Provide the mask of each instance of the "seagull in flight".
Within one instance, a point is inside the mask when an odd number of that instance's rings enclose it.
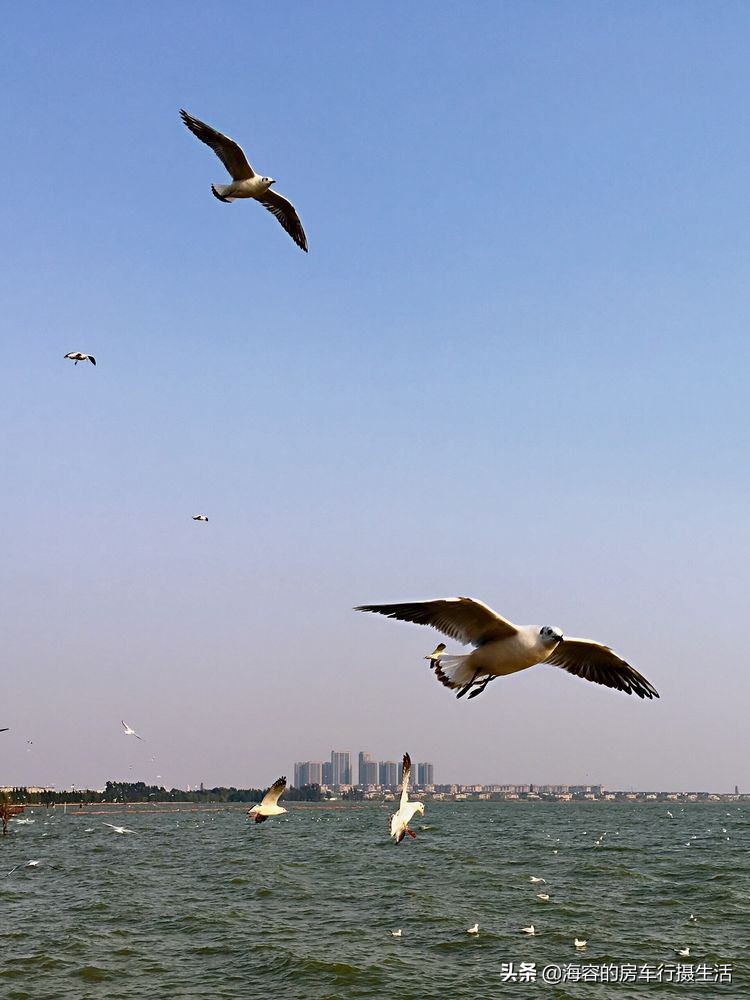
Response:
[[[132,736],[142,741],[143,741],[143,738],[123,720],[121,720],[125,735]]]
[[[590,639],[565,637],[558,627],[532,625],[518,626],[503,618],[484,603],[467,596],[417,602],[359,606],[354,610],[376,613],[403,621],[430,626],[461,643],[475,647],[471,654],[444,656],[439,646],[429,657],[430,667],[442,685],[457,691],[458,699],[469,692],[470,699],[482,693],[490,681],[543,662],[558,666],[582,678],[643,698],[660,697],[648,680],[606,646]]]
[[[390,836],[394,838],[397,844],[401,842],[407,833],[412,838],[416,838],[416,834],[408,825],[417,812],[424,816],[424,802],[408,802],[408,794],[411,771],[411,762],[409,754],[405,753],[403,757],[402,789],[398,811],[392,815],[390,825]]]
[[[209,520],[207,516],[203,514],[199,514],[192,517],[194,521],[204,522],[208,522],[208,520]]]
[[[547,881],[545,879],[541,877],[537,877],[532,875],[531,877],[530,875],[530,882],[535,884],[544,883]]]
[[[303,251],[308,252],[307,239],[297,212],[291,202],[271,189],[276,179],[257,175],[251,166],[242,148],[233,140],[181,109],[180,113],[184,123],[193,134],[213,150],[226,168],[232,179],[232,183],[225,185],[212,185],[211,189],[216,198],[223,202],[231,202],[239,198],[248,198],[257,200],[275,216],[285,230]]]
[[[7,877],[15,871],[19,869],[25,869],[29,868],[33,869],[39,867],[41,863],[39,860],[29,860],[24,864],[20,864],[15,866],[7,872],[5,877]]]
[[[260,803],[248,810],[247,815],[253,818],[257,824],[266,821],[269,817],[278,815],[288,812],[285,808],[278,806],[278,801],[286,787],[286,777],[283,776],[276,780],[264,796]]]
[[[126,827],[111,824],[106,822],[102,824],[112,829],[115,833],[120,834],[133,834],[136,832]]]
[[[76,365],[81,361],[88,361],[92,363],[92,365],[96,366],[96,361],[94,356],[79,352],[72,352],[63,356],[67,359],[70,359],[74,361],[74,365]]]

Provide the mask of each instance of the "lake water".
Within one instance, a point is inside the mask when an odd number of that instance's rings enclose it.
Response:
[[[424,818],[416,817],[417,839],[395,847],[388,839],[387,824],[393,805],[288,805],[289,814],[255,827],[239,808],[186,812],[151,812],[134,808],[103,813],[36,809],[0,843],[0,996],[3,1000],[79,998],[244,998],[263,992],[294,1000],[401,998],[453,1000],[514,996],[638,998],[664,994],[685,997],[750,996],[750,806],[742,802],[678,805],[676,804],[428,803]],[[544,967],[627,965],[667,968],[676,964],[732,965],[733,983],[643,982],[546,984],[541,978]],[[537,979],[521,983],[508,977],[527,962]],[[104,822],[128,826],[134,835],[117,835]],[[31,859],[41,861],[38,868],[4,872]],[[479,921],[480,936],[469,938],[465,929]],[[527,938],[519,929],[533,923],[538,935]],[[589,941],[585,952],[574,949],[575,936]],[[675,949],[690,946],[690,959],[678,959]],[[531,885],[530,875],[546,878],[546,884]],[[540,890],[551,894],[546,904],[535,897]]]

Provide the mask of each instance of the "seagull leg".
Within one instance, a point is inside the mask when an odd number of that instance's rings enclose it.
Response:
[[[461,688],[459,692],[456,696],[458,698],[462,697],[468,692],[475,682],[480,672],[479,670],[476,670],[470,682],[469,682]]]
[[[406,832],[411,838],[416,839],[416,833],[412,829],[407,827]]]
[[[492,676],[488,676],[482,684],[475,690],[469,694],[469,700],[481,694],[485,689],[490,681],[495,678]]]

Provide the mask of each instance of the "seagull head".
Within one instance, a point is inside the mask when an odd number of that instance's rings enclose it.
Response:
[[[268,177],[262,177],[262,181],[266,186],[268,188],[277,182],[275,179]]]
[[[425,810],[425,806],[423,802],[414,802],[415,811],[420,813],[423,817]]]
[[[560,628],[549,626],[541,626],[539,633],[542,641],[545,645],[552,646],[556,645],[563,640],[563,634]]]

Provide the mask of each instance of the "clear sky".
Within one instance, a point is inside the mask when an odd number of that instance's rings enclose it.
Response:
[[[0,782],[101,786],[107,778],[264,785],[302,759],[327,757],[332,747],[435,761],[437,781],[602,782],[611,787],[748,788],[748,440],[750,140],[748,121],[750,9],[744,2],[493,3],[288,3],[263,10],[230,3],[4,4],[2,228],[2,510],[0,727]],[[478,700],[456,702],[421,660],[439,638],[433,631],[352,612],[352,605],[458,595],[480,597],[513,621],[546,623],[609,643],[655,684],[662,700],[644,703],[543,665],[495,683]],[[215,201],[209,184],[227,180],[219,160],[180,123],[181,107],[234,137],[298,208],[311,245],[306,256],[259,205]],[[96,355],[97,368],[62,360],[78,349]],[[143,744],[121,735],[121,718],[144,735]]]

